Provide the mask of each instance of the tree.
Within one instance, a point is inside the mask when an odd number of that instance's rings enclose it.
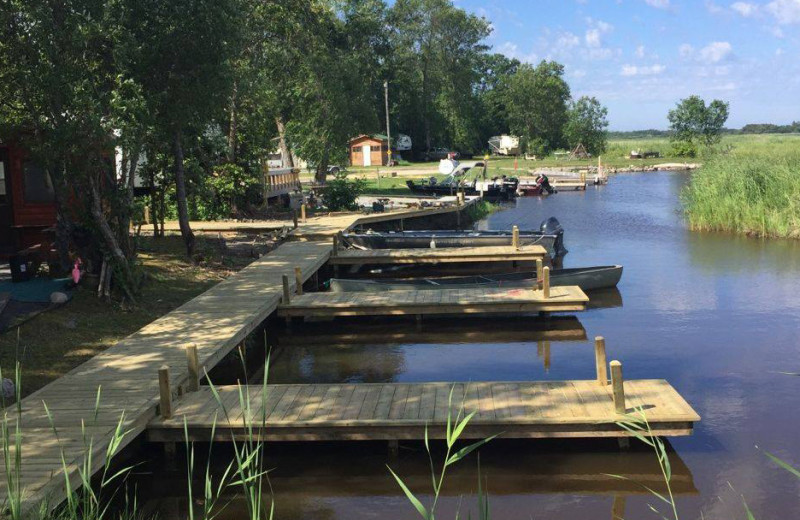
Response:
[[[521,65],[514,74],[508,76],[503,87],[507,121],[511,132],[520,136],[530,152],[544,154],[554,149],[564,146],[564,127],[568,119],[568,102],[570,98],[570,88],[563,78],[564,66],[556,62],[545,60],[535,67],[527,64]]]
[[[694,95],[680,101],[674,109],[669,111],[668,118],[672,135],[673,146],[679,155],[696,156],[698,143],[707,146],[712,146],[720,141],[723,128],[729,114],[729,103],[714,99],[707,107],[704,100],[698,96]]]
[[[170,143],[173,162],[179,225],[189,257],[194,253],[195,239],[189,223],[185,167],[186,147],[192,145],[208,128],[213,119],[230,101],[232,88],[231,66],[233,57],[238,55],[243,16],[246,12],[240,0],[130,0],[119,14],[123,25],[136,45],[137,56],[131,58],[133,76],[142,89],[154,122],[155,130],[165,143]]]
[[[605,151],[607,142],[607,132],[608,122],[607,118],[608,110],[594,97],[583,96],[576,101],[572,102],[569,109],[567,122],[564,128],[564,136],[571,149],[582,143],[589,154],[600,155]]]

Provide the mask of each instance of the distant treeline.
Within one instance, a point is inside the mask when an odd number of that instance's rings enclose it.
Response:
[[[784,125],[779,125],[766,123],[758,124],[748,124],[739,129],[726,128],[721,131],[725,134],[777,134],[800,133],[800,121],[795,121],[790,124]],[[621,131],[609,131],[608,136],[611,139],[634,139],[657,138],[667,138],[671,136],[671,132],[667,130],[647,129],[649,130]]]

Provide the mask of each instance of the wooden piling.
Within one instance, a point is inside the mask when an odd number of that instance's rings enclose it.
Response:
[[[619,361],[615,360],[610,363],[613,398],[615,410],[618,414],[625,414],[626,410],[625,397],[623,381],[622,365]]]
[[[338,234],[334,235],[332,239],[333,243],[333,247],[332,251],[331,256],[337,256],[339,247],[339,239]]]
[[[160,414],[162,418],[167,419],[171,418],[173,414],[172,397],[169,370],[168,366],[164,365],[158,371],[160,398]]]
[[[200,370],[197,347],[196,345],[192,344],[186,346],[187,363],[189,375],[189,379],[186,386],[187,392],[195,392],[199,390]]]
[[[607,363],[605,344],[605,339],[601,336],[597,336],[595,339],[595,347],[596,369],[597,380],[599,384],[604,386],[608,384]]]
[[[283,293],[283,304],[289,304],[291,300],[290,293],[289,278],[287,274],[282,275]]]
[[[536,279],[537,277],[536,285],[536,289],[542,289],[543,269],[543,263],[542,259],[536,259]]]
[[[514,225],[512,228],[512,247],[513,247],[517,250],[519,250],[520,245],[519,240],[519,230],[518,226]]]
[[[296,284],[296,295],[303,295],[303,284],[302,273],[301,268],[296,266],[294,269]]]
[[[292,216],[294,230],[298,228],[298,218],[297,211],[295,210],[292,211]]]
[[[550,298],[550,267],[544,266],[542,272],[542,289],[544,298]]]
[[[301,215],[301,220],[304,224],[306,221],[306,204],[304,203],[302,203],[300,207]]]

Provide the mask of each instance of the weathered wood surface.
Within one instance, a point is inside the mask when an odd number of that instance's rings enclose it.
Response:
[[[404,315],[519,313],[540,312],[583,311],[589,299],[579,287],[570,287],[554,287],[550,289],[550,298],[545,298],[541,290],[508,289],[498,288],[450,289],[418,291],[390,291],[379,293],[360,292],[328,293],[324,292],[312,293],[293,297],[290,303],[279,306],[277,315],[288,317],[373,316]]]
[[[481,438],[498,433],[506,438],[593,437],[626,437],[631,434],[616,424],[624,416],[615,412],[610,386],[591,381],[438,383],[306,384],[236,386],[218,387],[219,401],[207,387],[183,397],[170,419],[155,418],[148,426],[148,438],[153,441],[184,440],[184,420],[192,440],[211,441],[211,429],[215,426],[214,440],[224,441],[242,437],[250,425],[255,428],[255,435],[259,440],[279,441],[379,440],[423,439],[427,427],[430,438],[443,438],[449,413],[453,417],[463,408],[463,413],[476,413],[463,435],[464,438]],[[624,382],[629,412],[633,415],[636,407],[643,407],[655,435],[670,436],[690,435],[700,417],[669,383],[663,380],[633,380]],[[239,397],[240,389],[250,403],[243,406]]]
[[[527,245],[517,248],[510,246],[501,246],[403,249],[339,250],[330,260],[331,265],[395,264],[428,264],[451,263],[533,261],[544,258],[547,254],[546,249],[539,245]]]
[[[170,387],[176,392],[189,382],[186,346],[196,344],[199,370],[212,367],[276,309],[280,301],[282,274],[291,274],[292,291],[295,283],[294,267],[299,266],[306,279],[327,261],[331,249],[328,243],[298,242],[285,244],[250,265],[238,273],[111,347],[52,383],[23,399],[20,427],[22,434],[22,484],[25,489],[25,508],[38,507],[42,500],[52,494],[54,506],[63,498],[64,478],[61,462],[62,451],[66,461],[68,473],[73,485],[79,485],[78,468],[88,451],[80,426],[85,423],[92,445],[95,469],[99,469],[112,434],[118,423],[128,432],[122,442],[123,447],[143,431],[148,421],[154,417],[159,399],[158,371],[163,365],[170,368]],[[12,433],[16,431],[16,416],[14,408],[7,408],[8,423]],[[0,481],[0,501],[6,498],[6,479]],[[94,410],[99,391],[99,407]]]

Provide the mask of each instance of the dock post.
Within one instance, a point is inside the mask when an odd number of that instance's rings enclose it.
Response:
[[[551,367],[551,344],[549,340],[543,340],[543,367],[548,374]]]
[[[283,293],[283,304],[289,304],[291,300],[290,294],[289,281],[288,275],[282,275]]]
[[[542,272],[542,288],[543,296],[546,300],[550,298],[550,267],[544,266]]]
[[[626,497],[622,495],[614,495],[612,506],[612,520],[624,520],[625,516],[626,502]]]
[[[302,203],[300,208],[301,214],[301,220],[304,224],[306,221],[306,204],[304,203]]]
[[[294,230],[298,228],[298,220],[297,211],[295,210],[292,211],[292,216]]]
[[[608,384],[607,363],[605,344],[605,339],[601,336],[597,336],[595,339],[595,348],[596,368],[597,380],[599,384],[604,386]]]
[[[186,346],[187,362],[189,375],[189,379],[187,385],[187,392],[194,392],[199,390],[200,368],[197,349],[196,345],[192,344]]]
[[[404,219],[400,218],[402,219],[399,219],[399,229],[400,231],[404,231]]]
[[[519,229],[517,225],[512,226],[512,246],[515,250],[519,250],[520,248],[519,237]]]
[[[296,295],[303,295],[303,284],[302,273],[301,268],[296,266],[294,269],[296,282]]]
[[[398,456],[399,452],[399,441],[397,440],[389,440],[388,443],[388,449],[390,458],[394,459]]]
[[[536,289],[542,289],[543,271],[543,263],[542,259],[536,259],[536,279],[537,277],[536,285]]]
[[[613,399],[615,407],[615,411],[619,414],[625,414],[626,412],[625,398],[623,380],[622,365],[619,361],[615,360],[610,363],[613,394]]]
[[[172,395],[171,391],[169,370],[168,366],[163,365],[158,371],[160,398],[160,416],[165,419],[171,418],[173,414],[172,401]]]
[[[332,239],[333,245],[331,256],[337,256],[339,247],[339,239],[338,234],[335,234]]]

